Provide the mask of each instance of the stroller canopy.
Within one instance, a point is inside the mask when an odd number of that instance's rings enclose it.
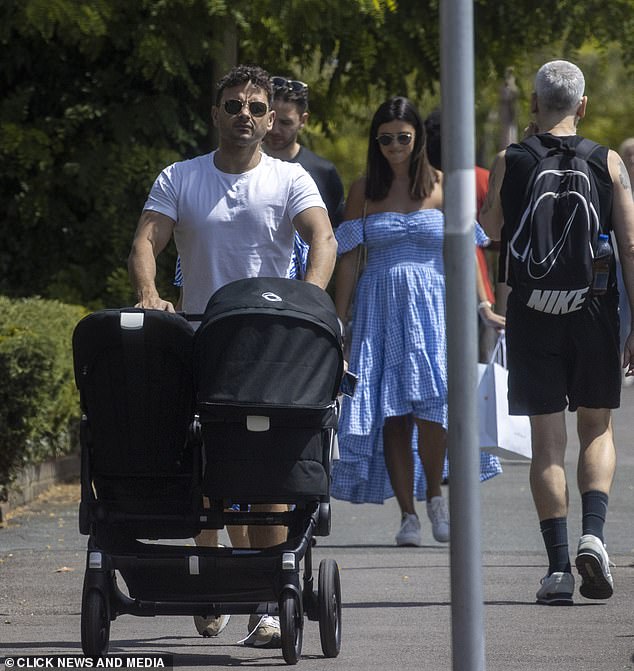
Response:
[[[325,291],[308,282],[279,278],[248,278],[231,283],[217,291],[210,299],[194,341],[194,367],[199,405],[215,404],[320,408],[330,405],[337,395],[343,369],[342,337],[333,302]]]

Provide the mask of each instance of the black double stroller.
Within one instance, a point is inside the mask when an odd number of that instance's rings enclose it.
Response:
[[[107,654],[111,621],[124,613],[139,616],[175,615],[270,614],[280,617],[282,653],[287,664],[295,664],[301,654],[305,618],[318,621],[322,649],[325,657],[336,657],[341,645],[341,601],[339,571],[334,559],[321,560],[315,590],[311,554],[315,536],[326,536],[330,533],[329,471],[336,441],[337,396],[343,371],[341,333],[331,300],[325,292],[310,283],[274,278],[237,280],[213,294],[197,331],[183,315],[142,309],[103,310],[89,315],[77,325],[73,337],[75,374],[81,401],[81,497],[79,520],[81,534],[89,535],[81,614],[81,637],[84,654],[95,657]],[[174,539],[189,539],[204,529],[220,529],[231,524],[282,525],[289,530],[285,543],[264,549],[214,548],[174,543]],[[286,512],[254,512],[251,504],[288,504]],[[128,593],[116,584],[120,576]]]

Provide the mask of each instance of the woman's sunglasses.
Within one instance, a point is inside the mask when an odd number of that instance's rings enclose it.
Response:
[[[305,93],[308,89],[308,85],[305,83],[298,80],[293,80],[278,76],[273,76],[270,81],[274,89],[284,89],[296,93]]]
[[[409,145],[413,137],[412,133],[403,132],[401,133],[384,133],[377,136],[376,140],[383,146],[389,146],[396,139],[400,145]]]
[[[262,117],[268,112],[268,106],[266,103],[258,101],[243,101],[236,99],[231,99],[224,102],[224,109],[228,115],[235,115],[241,112],[244,107],[247,105],[250,113],[253,117]]]

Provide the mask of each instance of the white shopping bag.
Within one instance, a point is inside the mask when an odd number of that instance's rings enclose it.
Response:
[[[507,397],[508,385],[508,372],[506,368],[506,358],[505,337],[503,331],[499,337],[490,362],[486,364],[478,364],[478,395],[479,437],[480,449],[504,458],[519,459],[532,459],[530,422],[528,416],[510,416]]]

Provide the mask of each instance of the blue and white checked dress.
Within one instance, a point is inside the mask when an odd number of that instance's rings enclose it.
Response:
[[[368,251],[367,265],[356,287],[349,369],[359,375],[354,398],[344,397],[338,432],[340,460],[334,463],[331,493],[334,497],[358,503],[381,503],[394,495],[384,461],[382,429],[386,417],[408,414],[447,426],[447,386],[445,304],[445,285],[443,257],[444,217],[438,209],[426,209],[408,213],[384,212],[367,215],[364,228],[362,219],[344,221],[336,230],[339,255],[365,243]],[[419,501],[425,498],[426,482],[417,451],[415,434],[411,443],[415,456],[415,496]],[[485,480],[501,472],[499,458],[482,452],[481,461],[481,480]],[[477,225],[476,242],[481,245],[487,238]]]

